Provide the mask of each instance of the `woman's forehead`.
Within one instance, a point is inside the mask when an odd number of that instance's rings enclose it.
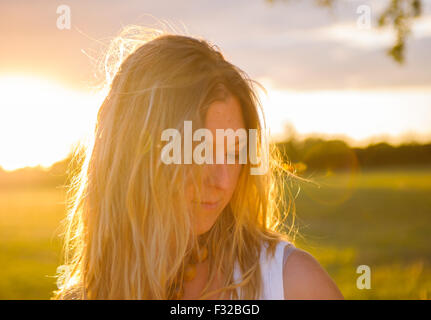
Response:
[[[208,108],[205,119],[205,127],[215,133],[216,129],[230,129],[234,130],[241,129],[245,129],[245,124],[242,112],[241,106],[237,98],[233,96],[229,96],[225,101],[214,101]]]

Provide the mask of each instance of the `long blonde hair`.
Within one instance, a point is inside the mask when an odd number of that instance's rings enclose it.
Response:
[[[185,180],[192,167],[185,165],[166,165],[161,162],[160,136],[164,128],[176,128],[181,132],[185,119],[202,126],[206,105],[227,95],[235,96],[240,102],[247,129],[254,128],[262,132],[265,128],[255,82],[249,79],[245,73],[227,61],[216,47],[201,39],[180,35],[151,33],[151,40],[144,28],[135,27],[127,29],[128,39],[123,32],[113,43],[116,48],[120,47],[126,51],[110,49],[105,61],[111,65],[113,56],[121,60],[112,74],[110,89],[99,110],[92,144],[88,147],[80,170],[69,187],[69,204],[64,243],[64,263],[58,270],[58,288],[52,299],[173,299],[173,284],[184,271],[184,262],[197,243],[197,237],[193,237],[192,227],[184,198]],[[265,175],[249,175],[249,163],[244,165],[234,195],[211,229],[203,236],[209,247],[209,281],[201,296],[202,300],[215,292],[209,292],[209,285],[220,269],[226,277],[220,292],[224,292],[232,299],[258,299],[262,291],[259,257],[263,242],[268,243],[268,254],[272,255],[279,240],[294,240],[286,230],[293,230],[292,225],[287,226],[283,223],[288,214],[295,214],[294,199],[288,184],[295,175],[285,169],[276,150],[273,146],[270,153],[269,170]],[[237,260],[242,274],[242,282],[233,282],[234,265]],[[259,140],[260,150],[264,141]]]

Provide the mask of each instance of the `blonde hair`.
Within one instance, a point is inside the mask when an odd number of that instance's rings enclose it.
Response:
[[[64,243],[64,263],[58,270],[58,288],[52,299],[172,299],[174,283],[184,271],[184,262],[197,243],[186,207],[184,192],[187,173],[194,172],[194,166],[178,165],[166,165],[161,162],[159,141],[163,129],[175,128],[182,132],[183,120],[190,120],[202,127],[206,107],[213,101],[231,95],[236,97],[240,103],[247,128],[266,130],[254,80],[250,80],[245,73],[227,61],[217,48],[206,41],[188,36],[151,32],[139,27],[132,27],[115,39],[104,62],[114,68],[107,71],[107,78],[114,74],[108,93],[99,110],[92,144],[88,147],[80,170],[69,187],[69,206]],[[223,292],[232,299],[259,299],[262,290],[259,260],[262,243],[268,243],[268,254],[273,255],[276,244],[281,240],[293,241],[293,223],[288,227],[283,224],[289,213],[295,214],[294,198],[288,184],[296,177],[281,161],[273,145],[270,154],[270,169],[265,175],[249,175],[249,163],[244,165],[233,197],[210,230],[198,239],[207,241],[209,249],[209,281],[201,296],[203,300],[215,292],[209,292],[209,285],[220,269],[226,277],[222,288],[216,291]],[[242,282],[233,283],[234,261],[238,261],[242,276]],[[117,65],[113,61],[113,57],[122,63]],[[264,141],[259,140],[260,150]]]

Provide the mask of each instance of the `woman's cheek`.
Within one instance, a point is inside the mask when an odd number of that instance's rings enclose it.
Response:
[[[232,170],[230,173],[231,178],[232,176],[230,189],[229,191],[230,197],[232,196],[237,186],[238,181],[240,176],[243,165],[244,164],[236,164],[232,166]]]

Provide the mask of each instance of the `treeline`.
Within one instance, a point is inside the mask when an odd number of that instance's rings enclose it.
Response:
[[[34,188],[34,186],[51,188],[51,187],[55,186],[59,188],[63,187],[70,182],[70,170],[74,170],[74,165],[75,161],[72,162],[72,153],[68,157],[53,164],[50,168],[46,169],[39,166],[37,167],[28,167],[22,168],[12,171],[5,171],[0,166],[0,189],[28,188],[30,189]]]
[[[383,168],[407,166],[431,166],[431,144],[405,144],[398,146],[393,146],[387,143],[373,144],[363,148],[352,148],[344,140],[326,140],[319,138],[308,138],[301,141],[294,139],[276,144],[276,146],[283,156],[286,163],[291,164],[297,171],[312,170],[335,170],[350,169],[358,167],[363,168]],[[23,168],[10,172],[4,171],[0,166],[0,188],[31,187],[36,184],[40,186],[64,185],[69,183],[73,172],[77,171],[79,164],[78,158],[73,158],[71,153],[68,157],[54,164],[48,169],[37,167]]]
[[[427,144],[419,144],[413,143],[396,146],[385,143],[372,144],[363,148],[354,148],[349,146],[345,141],[339,140],[326,140],[318,138],[308,138],[302,141],[292,140],[280,143],[276,145],[286,161],[294,163],[304,163],[307,168],[315,170],[332,169],[345,169],[357,166],[364,168],[394,167],[405,166],[422,166],[431,165],[431,143]]]

